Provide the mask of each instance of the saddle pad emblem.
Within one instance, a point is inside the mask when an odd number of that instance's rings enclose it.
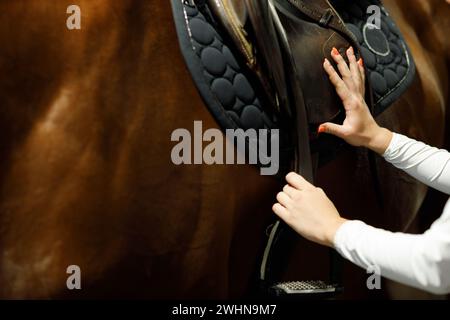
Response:
[[[370,84],[373,90],[374,102],[374,112],[376,116],[385,110],[405,92],[413,82],[415,75],[415,64],[413,58],[401,32],[390,15],[379,0],[352,1],[334,0],[333,3],[336,9],[346,24],[347,28],[354,34],[360,46],[362,56],[364,60],[368,73]],[[368,8],[374,5],[378,6],[381,10],[380,23],[380,28],[376,28],[373,24],[368,23],[372,14]]]
[[[391,53],[390,48],[388,40],[384,33],[379,29],[378,29],[368,22],[364,27],[363,30],[364,42],[371,51],[377,55],[385,57]]]

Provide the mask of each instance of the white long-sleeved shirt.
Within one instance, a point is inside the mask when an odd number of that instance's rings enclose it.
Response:
[[[345,258],[365,269],[376,267],[381,273],[386,278],[436,294],[450,294],[450,199],[446,205],[443,213],[424,234],[418,235],[391,232],[369,226],[360,221],[348,221],[339,228],[335,236],[334,245],[337,251]],[[386,160],[427,185],[450,195],[450,153],[445,150],[437,149],[399,134],[395,134],[384,156]]]

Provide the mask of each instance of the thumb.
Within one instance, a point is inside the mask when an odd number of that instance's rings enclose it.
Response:
[[[344,131],[344,127],[341,125],[340,125],[333,123],[325,123],[321,125],[320,126],[318,130],[319,133],[327,133],[336,136],[340,138],[343,138],[345,133]]]

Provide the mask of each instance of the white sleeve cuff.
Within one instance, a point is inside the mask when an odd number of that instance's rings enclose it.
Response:
[[[392,159],[392,154],[396,151],[398,144],[401,139],[401,135],[396,133],[393,133],[393,137],[388,147],[385,152],[382,156],[387,160],[389,160],[391,157]]]
[[[353,220],[351,221],[347,221],[340,226],[335,235],[334,240],[334,246],[337,251],[342,254],[342,249],[347,246],[345,245],[349,242],[349,238],[354,237],[360,233],[363,229],[368,226],[363,222],[358,220]]]

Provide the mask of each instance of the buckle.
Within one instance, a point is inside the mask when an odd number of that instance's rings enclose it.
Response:
[[[327,27],[333,17],[333,13],[332,9],[328,8],[322,16],[319,22],[320,25],[324,27]]]

